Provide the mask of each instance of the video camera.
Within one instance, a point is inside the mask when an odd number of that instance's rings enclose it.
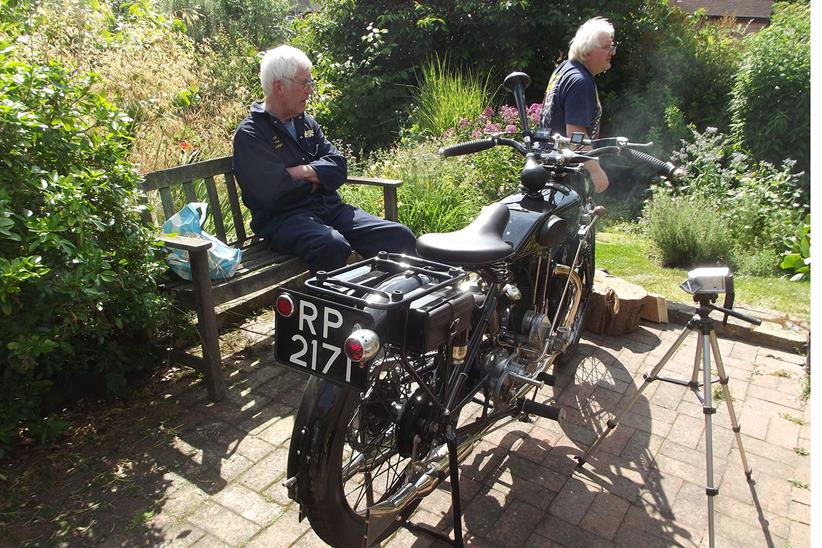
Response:
[[[703,267],[689,271],[687,280],[680,285],[684,291],[694,296],[694,300],[702,304],[716,301],[719,294],[724,293],[725,299],[722,308],[729,310],[733,309],[733,303],[735,297],[733,275],[728,267]],[[727,323],[727,312],[722,323]]]

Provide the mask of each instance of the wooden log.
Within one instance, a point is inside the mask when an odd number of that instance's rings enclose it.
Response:
[[[601,271],[597,271],[586,320],[585,327],[592,332],[611,335],[617,335],[631,332],[639,326],[640,316],[644,300],[649,294],[641,287]]]
[[[643,300],[640,312],[640,318],[658,323],[668,324],[667,302],[665,298],[659,295],[653,294],[648,294]]]

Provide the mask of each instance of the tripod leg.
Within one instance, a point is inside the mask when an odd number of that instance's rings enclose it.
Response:
[[[577,467],[582,467],[586,462],[588,458],[598,447],[604,439],[618,424],[622,418],[632,407],[650,383],[657,379],[658,373],[676,352],[679,348],[689,333],[690,328],[686,327],[682,331],[677,339],[661,359],[659,363],[649,373],[643,374],[644,382],[621,411],[619,411],[614,418],[606,421],[606,429],[598,437],[594,444],[589,447],[583,455],[574,457],[578,463]]]
[[[694,362],[692,374],[689,385],[689,388],[694,391],[697,391],[699,387],[699,372],[701,367],[702,359],[702,351],[703,341],[701,335],[697,340],[697,347],[694,359]]]
[[[719,350],[718,343],[715,331],[710,331],[710,342],[717,368],[720,383],[727,406],[732,426],[732,429],[735,434],[738,449],[745,474],[749,482],[752,480],[752,470],[748,464],[741,437],[741,430],[735,413],[729,388],[729,378],[726,374]]]
[[[712,416],[717,410],[712,406],[711,391],[711,377],[709,333],[703,330],[702,337],[703,387],[703,395],[702,400],[705,419],[706,457],[706,489],[708,512],[709,546],[714,548],[714,503],[713,498],[718,494],[718,490],[714,485],[712,435]]]

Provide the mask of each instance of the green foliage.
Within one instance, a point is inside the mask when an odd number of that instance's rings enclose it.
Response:
[[[776,2],[771,24],[764,29],[747,37],[745,41],[746,53],[736,74],[730,106],[733,135],[736,141],[748,149],[755,158],[780,165],[786,158],[796,159],[798,170],[807,172],[810,168],[810,25],[810,3],[801,1],[790,4]]]
[[[605,91],[604,108],[611,134],[654,141],[658,155],[666,155],[690,134],[690,127],[704,129],[709,126],[727,130],[729,118],[726,108],[736,65],[741,52],[739,41],[733,37],[730,24],[719,25],[707,22],[701,13],[689,15],[668,6],[668,2],[647,1],[629,28],[619,27],[617,31],[620,48],[613,62],[614,69],[619,69],[621,81],[607,73],[598,79],[603,81],[599,88]]]
[[[700,198],[690,200],[684,197],[674,197],[664,193],[658,193],[647,205],[644,213],[647,226],[647,232],[659,251],[661,263],[665,266],[687,267],[726,264],[730,257],[732,244],[730,232],[724,223],[717,205]]]
[[[525,70],[534,81],[526,92],[529,101],[541,101],[549,76],[557,62],[567,55],[568,44],[580,23],[595,15],[606,16],[614,23],[620,47],[611,69],[597,78],[604,110],[604,134],[626,134],[637,140],[651,138],[666,152],[688,134],[688,125],[727,127],[726,105],[739,48],[727,29],[701,23],[698,18],[689,18],[663,0],[637,0],[615,3],[585,0],[550,2],[482,2],[463,0],[448,3],[424,0],[406,4],[384,0],[326,0],[318,11],[295,20],[296,41],[316,61],[317,75],[327,86],[315,112],[330,134],[368,150],[392,143],[414,105],[414,96],[408,92],[422,75],[421,66],[436,55],[447,55],[451,63],[488,76],[495,86],[510,70]]]
[[[412,133],[419,133],[433,137],[440,137],[447,129],[457,127],[461,120],[476,118],[491,102],[491,95],[489,87],[489,75],[484,79],[470,72],[450,67],[447,59],[442,60],[437,55],[423,65],[421,82],[414,95],[416,107],[411,116]]]
[[[511,70],[524,70],[532,76],[534,83],[528,91],[530,100],[541,100],[555,61],[567,51],[567,45],[577,26],[593,15],[609,15],[621,29],[629,30],[643,0],[633,0],[611,7],[594,0],[564,0],[548,4],[521,0],[509,2],[479,2],[472,0],[445,2],[423,0],[407,4],[384,0],[325,0],[318,11],[295,20],[296,45],[305,49],[316,63],[317,73],[329,86],[318,115],[330,134],[367,149],[385,146],[393,141],[412,106],[413,97],[408,91],[421,74],[420,67],[437,53],[446,54],[453,64],[471,67],[478,74],[491,73],[490,81],[496,84]]]
[[[719,214],[722,224],[727,227],[733,252],[730,262],[744,271],[758,274],[773,273],[780,255],[786,247],[788,240],[809,208],[809,204],[803,201],[798,175],[792,173],[792,162],[787,161],[779,168],[766,162],[757,162],[748,155],[735,150],[729,137],[709,127],[704,133],[693,132],[692,141],[684,143],[682,149],[674,153],[672,161],[686,168],[686,178],[676,185],[666,182],[653,188],[654,202],[663,194],[675,198],[677,206],[684,206],[685,202],[697,203],[691,223],[698,224],[709,221],[712,227],[714,211]],[[645,218],[652,230],[657,230],[656,223],[674,230],[674,226],[661,215],[653,218]],[[684,258],[692,251],[689,246],[683,246],[678,255]],[[676,236],[666,236],[670,245],[678,241]],[[705,213],[699,214],[701,207]]]
[[[810,244],[810,227],[811,223],[810,214],[807,214],[803,222],[797,229],[795,235],[790,238],[791,245],[788,251],[783,257],[779,265],[781,269],[792,272],[791,281],[798,281],[810,279],[811,258],[810,253],[811,249]]]
[[[246,42],[259,49],[268,49],[282,43],[287,35],[287,18],[292,2],[280,0],[159,0],[160,7],[181,20],[185,25],[187,34],[198,43],[206,42],[220,35],[225,35],[233,42]]]
[[[474,183],[464,161],[457,159],[444,159],[437,154],[438,143],[431,141],[417,143],[407,143],[384,152],[375,153],[365,175],[401,179],[404,183],[398,192],[399,221],[408,226],[417,235],[432,232],[442,232],[456,230],[463,227],[473,219],[485,202],[483,194]],[[373,204],[380,204],[380,194],[375,188],[343,186],[343,199],[376,214],[383,213]]]
[[[10,41],[0,41],[0,218],[0,410],[0,454],[14,436],[18,424],[29,425],[30,433],[45,436],[58,428],[40,423],[41,399],[51,387],[82,376],[96,375],[111,393],[119,393],[125,385],[125,374],[140,367],[149,356],[145,349],[146,335],[152,332],[166,305],[156,292],[154,276],[164,269],[154,242],[153,229],[141,223],[137,176],[127,161],[131,120],[95,90],[95,78],[81,76],[57,63],[30,63]]]

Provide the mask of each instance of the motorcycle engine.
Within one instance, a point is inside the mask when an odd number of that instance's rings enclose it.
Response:
[[[481,361],[483,370],[487,375],[486,388],[491,400],[496,404],[507,404],[513,396],[518,384],[515,375],[526,375],[520,364],[515,361],[516,353],[510,353],[505,348],[497,347],[484,354]]]

